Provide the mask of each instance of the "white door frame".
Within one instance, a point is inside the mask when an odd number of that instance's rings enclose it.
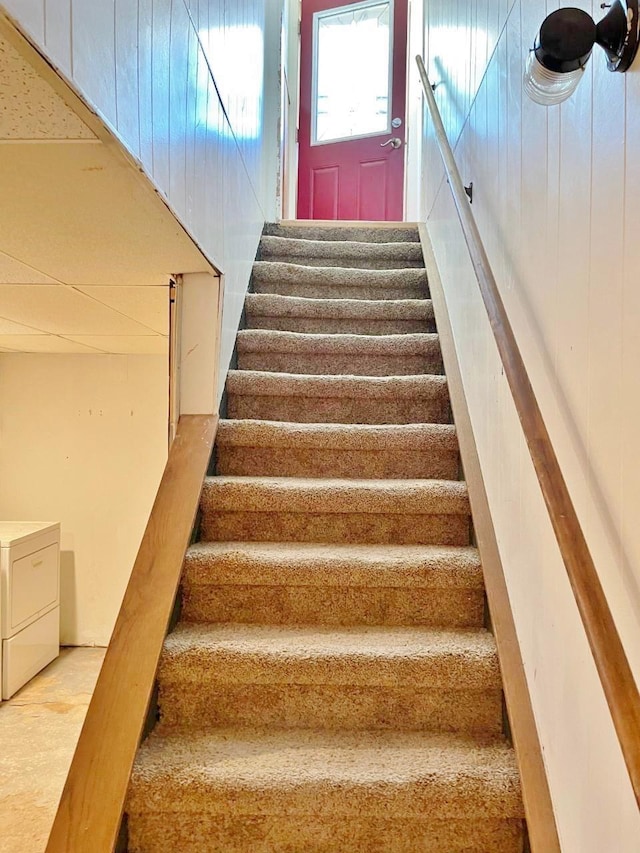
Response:
[[[283,110],[287,111],[282,120],[283,142],[282,169],[282,219],[295,219],[297,210],[298,172],[298,143],[300,92],[300,29],[302,0],[284,0],[282,66]]]
[[[405,188],[404,195],[404,213],[406,221],[420,221],[422,177],[422,154],[424,123],[424,112],[422,87],[415,59],[416,55],[424,56],[425,12],[425,0],[409,0],[408,17],[407,68],[406,118]]]

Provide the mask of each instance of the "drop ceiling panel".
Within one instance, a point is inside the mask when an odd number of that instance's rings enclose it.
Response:
[[[0,335],[4,336],[9,335],[40,335],[45,334],[41,330],[9,320],[0,317]],[[2,289],[0,286],[0,314],[2,310]]]
[[[117,354],[168,354],[168,338],[160,335],[150,336],[70,336],[73,341],[87,345],[108,353]]]
[[[97,140],[95,135],[21,56],[15,48],[4,40],[0,38],[0,140],[69,140]]]
[[[50,333],[60,335],[149,335],[153,333],[144,326],[74,289],[58,285],[0,285],[0,315],[10,320],[37,328]]]
[[[82,343],[51,335],[0,335],[0,346],[9,352],[58,353],[91,353],[96,354],[96,349]]]
[[[0,250],[61,282],[82,286],[93,285],[164,286],[170,274],[210,270],[209,265],[194,243],[129,162],[123,158],[114,156],[106,144],[64,143],[55,142],[50,144],[0,143],[0,221],[3,227],[0,236]]]
[[[53,284],[57,283],[54,279],[34,269],[2,252],[0,252],[0,283],[21,284]]]
[[[124,314],[159,334],[167,335],[169,331],[169,308],[170,290],[168,285],[164,287],[109,287],[103,286],[79,287],[78,289],[90,297]]]

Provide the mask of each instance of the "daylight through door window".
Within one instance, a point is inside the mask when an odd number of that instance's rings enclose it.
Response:
[[[389,129],[391,80],[392,0],[374,0],[316,13],[313,22],[313,49],[312,145],[383,133]]]

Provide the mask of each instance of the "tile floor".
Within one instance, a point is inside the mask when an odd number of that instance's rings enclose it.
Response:
[[[0,853],[43,853],[50,828],[87,708],[106,650],[102,648],[74,648],[62,650],[60,657],[39,674],[10,700],[0,704]]]

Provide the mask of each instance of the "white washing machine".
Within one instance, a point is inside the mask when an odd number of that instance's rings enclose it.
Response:
[[[0,589],[1,593],[0,616],[2,645],[1,666],[2,699],[8,699],[21,687],[59,654],[60,574],[60,523],[24,522],[0,522]]]

